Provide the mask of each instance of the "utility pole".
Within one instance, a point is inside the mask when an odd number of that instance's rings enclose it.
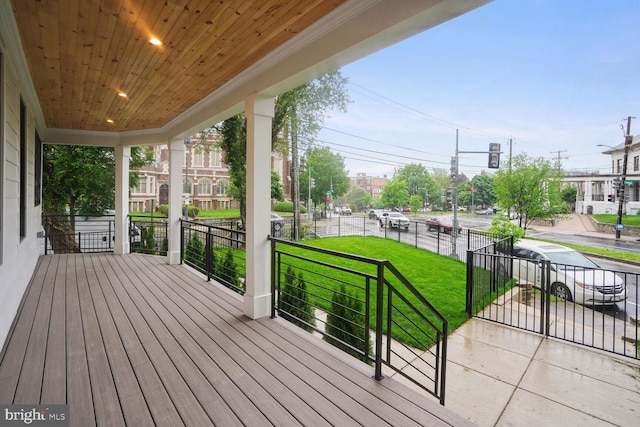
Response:
[[[631,146],[633,142],[633,137],[630,133],[631,120],[632,118],[630,115],[627,119],[627,126],[624,145],[623,168],[621,178],[619,194],[618,216],[617,220],[616,229],[616,239],[620,239],[621,235],[621,231],[623,227],[622,222],[625,194],[627,166],[628,160],[628,153]]]
[[[561,157],[561,153],[564,153],[568,151],[566,150],[559,150],[555,151],[551,151],[552,155],[553,153],[557,153],[557,167],[559,172],[561,169],[561,159],[568,159],[568,157]]]

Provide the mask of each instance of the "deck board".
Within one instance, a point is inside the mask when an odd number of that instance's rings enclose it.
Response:
[[[439,405],[434,399],[425,397],[390,379],[377,381],[372,378],[373,368],[343,353],[281,319],[250,320],[243,315],[241,297],[204,279],[188,267],[167,265],[164,258],[143,255],[75,254],[42,256],[21,305],[20,311],[0,359],[0,403],[68,403],[71,426],[110,425],[194,425],[275,425],[279,426],[322,425],[386,425],[401,426],[424,425],[469,425],[466,421]]]

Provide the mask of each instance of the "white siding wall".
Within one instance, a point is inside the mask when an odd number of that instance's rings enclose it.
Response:
[[[0,141],[3,145],[4,153],[3,176],[0,177],[3,186],[2,199],[2,224],[0,240],[2,247],[2,258],[0,262],[0,347],[3,345],[34,269],[40,252],[37,236],[41,222],[41,206],[34,207],[34,166],[35,138],[34,119],[27,104],[27,143],[28,149],[27,172],[27,229],[25,238],[20,239],[20,181],[20,92],[17,79],[9,72],[13,68],[6,64],[8,57],[3,54],[4,64],[3,71],[4,79],[3,98],[4,121],[1,128],[3,132]],[[0,48],[6,52],[7,47],[0,44]]]

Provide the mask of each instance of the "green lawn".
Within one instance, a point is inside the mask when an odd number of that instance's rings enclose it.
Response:
[[[389,260],[406,278],[440,313],[449,322],[449,333],[468,320],[465,310],[466,292],[466,266],[458,261],[401,243],[376,237],[338,237],[305,241],[304,244],[350,254],[360,255],[380,260]],[[343,283],[358,283],[358,277],[347,271],[341,271],[291,258],[285,258],[284,262],[293,266],[297,273],[302,272],[314,304],[325,310],[329,310],[331,298],[335,290]],[[406,319],[394,316],[394,321],[398,322],[399,327],[394,326],[394,338],[423,349],[431,344],[428,340],[420,339],[416,341],[415,337],[424,336],[416,328],[414,323],[421,325],[420,321],[410,318]],[[315,252],[311,254],[302,249],[287,247],[281,247],[286,251],[325,262],[337,264],[347,270],[355,270],[375,275],[375,266],[349,260],[341,259]],[[364,280],[360,280],[360,289],[352,285],[348,292],[357,294],[360,299],[365,300]],[[389,275],[385,274],[395,285],[400,284]],[[415,297],[402,293],[411,300],[415,302]],[[370,319],[374,321],[376,313],[372,311]],[[397,305],[403,305],[396,299]]]
[[[592,217],[599,222],[605,224],[616,224],[618,219],[617,214],[593,214]],[[622,223],[625,225],[636,226],[640,226],[640,215],[623,215],[622,219]]]

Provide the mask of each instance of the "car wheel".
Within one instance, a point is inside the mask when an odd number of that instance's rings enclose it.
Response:
[[[571,302],[572,300],[572,296],[570,291],[568,287],[565,285],[561,283],[556,283],[552,285],[551,290],[552,293],[556,298],[564,300]]]
[[[274,231],[278,232],[278,230],[279,232],[282,226],[280,223],[274,223]]]
[[[409,231],[409,227],[405,227],[404,229],[406,233],[407,232]]]
[[[445,228],[442,226],[440,226],[439,231],[442,233],[446,232]]]

